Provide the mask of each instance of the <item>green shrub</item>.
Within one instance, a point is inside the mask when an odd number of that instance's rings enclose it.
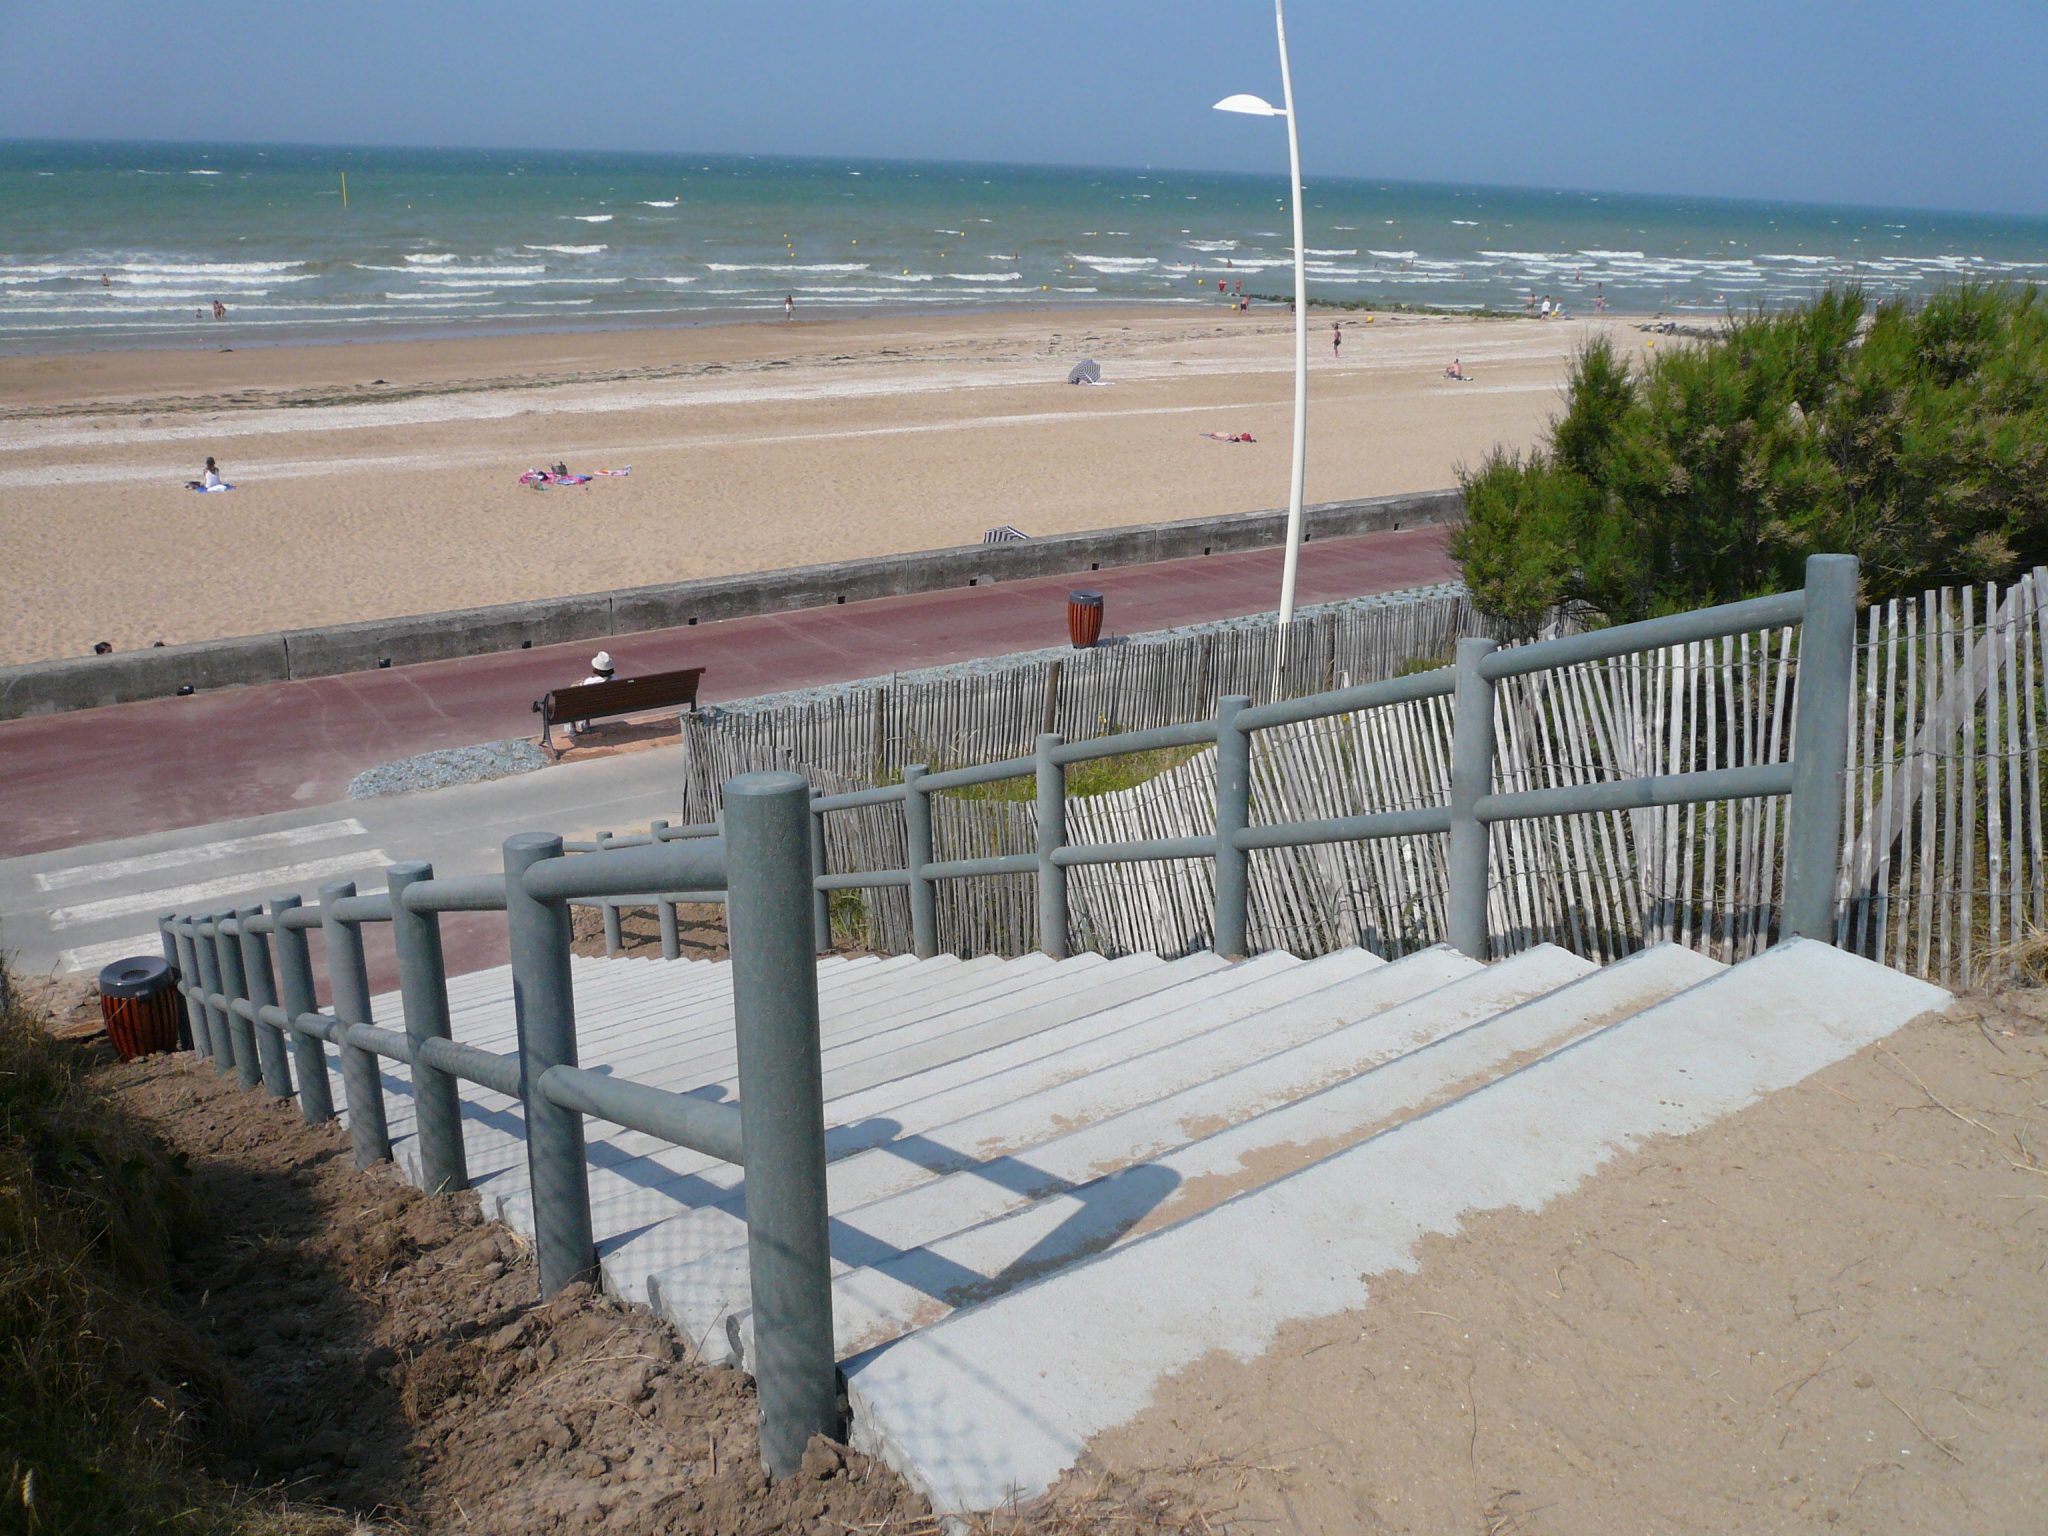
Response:
[[[2048,558],[2048,311],[2033,288],[1971,285],[1871,308],[1859,289],[1828,290],[1802,308],[1737,317],[1712,341],[1663,348],[1639,366],[1598,338],[1573,360],[1565,412],[1553,421],[1548,445],[1526,455],[1497,450],[1462,476],[1468,517],[1451,541],[1479,607],[1512,634],[1531,632],[1547,610],[1567,604],[1594,622],[1617,622],[1799,586],[1807,554],[1842,550],[1862,557],[1865,599],[1881,599],[1947,583],[2009,580]]]

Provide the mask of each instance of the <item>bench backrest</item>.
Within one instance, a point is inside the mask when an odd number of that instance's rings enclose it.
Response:
[[[630,713],[679,705],[694,705],[704,668],[695,668],[560,688],[549,692],[542,701],[543,712],[550,721],[560,721]]]

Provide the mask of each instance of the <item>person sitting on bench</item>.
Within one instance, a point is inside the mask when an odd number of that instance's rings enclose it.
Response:
[[[613,681],[615,674],[614,662],[608,651],[599,651],[591,660],[591,675],[582,680],[582,685]],[[588,732],[591,726],[585,721],[570,721],[569,726],[572,736],[579,736]]]

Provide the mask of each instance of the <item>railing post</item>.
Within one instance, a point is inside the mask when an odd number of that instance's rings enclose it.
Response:
[[[1789,807],[1782,933],[1831,943],[1834,933],[1856,633],[1859,563],[1854,555],[1811,555],[1806,564],[1805,608],[1799,647],[1793,753],[1793,780]]]
[[[1249,854],[1235,845],[1234,836],[1248,827],[1250,812],[1250,733],[1237,726],[1237,715],[1252,703],[1247,696],[1226,696],[1218,701],[1216,850],[1214,858],[1216,899],[1213,950],[1227,959],[1242,959],[1248,951]]]
[[[1495,751],[1494,686],[1480,671],[1481,660],[1497,648],[1494,639],[1466,638],[1457,643],[1448,850],[1449,939],[1454,948],[1480,962],[1489,959],[1489,828],[1473,814],[1477,801],[1491,792]]]
[[[281,1006],[289,1021],[318,1011],[316,984],[310,956],[309,940],[304,929],[286,929],[279,920],[286,912],[300,909],[302,899],[294,893],[270,897],[268,905],[273,921]],[[323,1042],[288,1024],[286,1034],[290,1043],[302,1118],[306,1124],[324,1124],[334,1118],[328,1065]]]
[[[347,1114],[356,1167],[364,1168],[391,1158],[380,1066],[375,1054],[345,1041],[346,1025],[372,1023],[368,980],[359,925],[341,920],[332,910],[338,900],[356,895],[355,882],[341,882],[321,887],[322,924],[334,1017],[344,1026],[344,1038],[339,1048]]]
[[[393,942],[399,969],[404,1030],[416,1049],[411,1069],[422,1186],[430,1195],[469,1187],[458,1085],[447,1072],[419,1061],[417,1049],[427,1039],[452,1039],[439,914],[409,911],[402,899],[406,887],[433,876],[431,864],[412,860],[387,868]]]
[[[672,961],[680,958],[681,951],[677,909],[674,903],[664,899],[657,901],[657,919],[663,959]],[[650,836],[653,846],[659,847],[664,841],[663,834],[670,825],[666,819],[656,819],[650,823]]]
[[[213,920],[210,916],[195,916],[193,920],[193,948],[199,984],[206,999],[204,1008],[210,1055],[217,1073],[225,1073],[233,1069],[232,1047],[223,1013],[211,1000],[213,995],[221,991],[221,980],[216,942],[209,928]]]
[[[1037,904],[1041,951],[1056,960],[1070,957],[1068,870],[1053,861],[1053,854],[1067,845],[1066,779],[1064,767],[1053,760],[1052,751],[1063,740],[1058,733],[1048,732],[1038,735],[1035,748],[1036,812]]]
[[[262,913],[261,906],[251,905],[236,910],[245,994],[257,1011],[277,1004],[277,993],[269,947],[263,935],[249,931],[248,922]],[[282,1034],[267,1023],[253,1022],[252,1029],[261,1078],[268,1097],[287,1098],[292,1094],[291,1078]]]
[[[729,901],[734,935],[733,976],[762,1461],[771,1477],[795,1473],[812,1434],[837,1434],[837,1382],[833,1346],[821,1058],[812,924],[808,787],[795,773],[753,773],[726,784]]]
[[[912,920],[914,952],[918,958],[933,958],[937,953],[935,883],[922,874],[924,867],[934,861],[930,796],[918,787],[928,770],[924,764],[909,764],[903,768],[904,810],[907,847],[908,893]]]
[[[243,1088],[254,1088],[261,1080],[254,1025],[233,1008],[232,1003],[249,999],[239,935],[226,932],[224,925],[238,915],[233,912],[223,912],[215,917],[215,930],[223,993],[227,999],[226,1018],[239,1082]]]
[[[810,865],[813,878],[812,905],[813,947],[817,955],[831,954],[833,946],[831,918],[830,892],[816,888],[815,881],[827,873],[828,861],[824,814],[813,807],[808,810],[809,822]],[[822,791],[816,787],[809,791],[812,802],[821,797]]]
[[[163,956],[175,980],[181,983],[188,979],[176,941],[169,926],[175,919],[175,914],[161,914],[158,923],[160,940]],[[193,1036],[190,1026],[191,1011],[189,998],[181,991],[178,999],[187,1025],[181,1030],[181,1047],[187,1049],[193,1049]]]
[[[552,1103],[538,1088],[549,1068],[578,1063],[570,956],[571,926],[567,902],[539,900],[526,891],[522,876],[534,864],[562,856],[562,838],[551,834],[523,832],[503,844],[507,911],[530,1186],[542,1296],[551,1297],[575,1281],[595,1279],[596,1268],[589,1199],[583,1115]]]
[[[605,899],[601,904],[604,943],[607,956],[614,957],[622,953],[623,943],[621,909],[613,900]],[[600,852],[604,849],[613,835],[611,831],[600,831],[595,836],[595,841]]]
[[[187,992],[184,998],[193,1051],[201,1059],[210,1058],[212,1049],[207,1009],[193,992]],[[203,985],[197,961],[195,942],[186,934],[173,932],[171,936],[176,952],[176,967],[184,983],[196,989]]]

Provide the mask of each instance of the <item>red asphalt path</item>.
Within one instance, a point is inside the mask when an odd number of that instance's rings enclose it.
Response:
[[[1276,548],[887,598],[349,675],[237,688],[0,723],[0,858],[333,802],[363,769],[425,751],[537,733],[531,702],[551,687],[581,680],[594,650],[609,649],[623,674],[704,666],[702,699],[713,702],[1051,646],[1065,641],[1065,594],[1077,585],[1105,593],[1106,633],[1129,634],[1271,611],[1278,593],[1282,551]],[[1313,542],[1304,547],[1296,596],[1304,606],[1455,578],[1440,526]]]

